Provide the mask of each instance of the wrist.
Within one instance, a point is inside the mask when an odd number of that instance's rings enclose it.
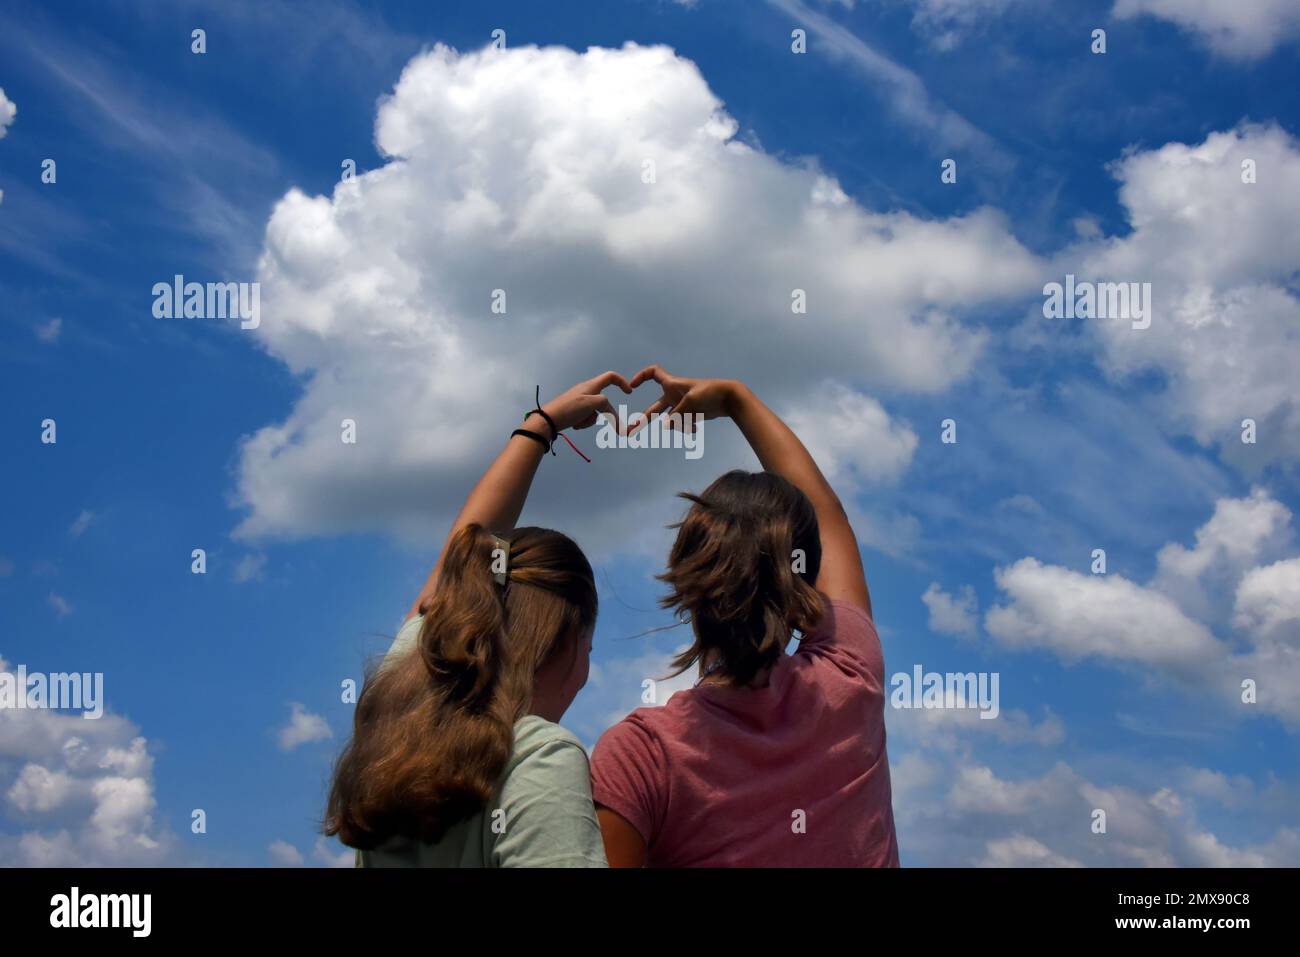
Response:
[[[725,387],[724,410],[727,416],[734,419],[746,404],[753,394],[745,384],[739,380],[726,380]]]
[[[547,414],[542,416],[534,407],[524,417],[524,428],[537,433],[549,442],[559,437],[559,433],[564,429],[564,425],[556,414],[555,407],[550,403],[546,403],[541,410]],[[551,420],[546,420],[549,415]]]
[[[548,443],[556,439],[559,435],[553,435],[552,430],[546,419],[535,410],[531,410],[526,416],[520,427],[526,430],[537,434],[546,439]],[[550,409],[546,409],[546,413],[554,419],[554,415]],[[556,432],[561,427],[556,423]]]
[[[558,433],[569,427],[572,423],[565,420],[556,404],[552,403],[548,403],[541,406],[553,424],[556,431],[554,438],[558,440]],[[542,421],[544,426],[546,423],[542,416],[536,416],[537,419]]]

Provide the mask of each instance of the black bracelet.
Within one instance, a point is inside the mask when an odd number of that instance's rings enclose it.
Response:
[[[540,406],[540,385],[537,385],[535,393],[535,408],[524,415],[525,423],[529,415],[536,413],[541,415],[551,429],[552,435],[548,448],[553,456],[556,454],[553,449],[554,442],[558,440],[559,432],[553,420]]]
[[[546,451],[552,451],[551,444],[542,436],[530,430],[524,429],[518,429],[511,433],[511,437],[518,435],[523,435],[535,440],[541,444]]]

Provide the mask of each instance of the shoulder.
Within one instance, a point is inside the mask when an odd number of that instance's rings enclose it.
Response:
[[[658,744],[664,723],[671,720],[667,704],[660,706],[646,706],[635,709],[606,730],[599,738],[593,750],[593,756],[604,750],[621,749],[631,747],[645,747]]]
[[[421,629],[424,622],[424,616],[417,614],[408,618],[402,625],[382,661],[381,666],[390,664],[409,652],[417,645]]]
[[[797,655],[829,658],[850,672],[864,676],[878,684],[883,681],[884,663],[878,632],[872,619],[863,608],[853,602],[826,598],[825,603],[826,612],[818,625],[801,639]]]
[[[667,765],[666,739],[671,739],[674,716],[668,709],[679,696],[675,695],[672,702],[665,705],[638,708],[610,727],[601,735],[592,751],[591,762],[593,776],[602,778],[621,773],[635,773],[637,777],[650,778],[664,771]]]
[[[594,761],[602,751],[633,749],[639,751],[653,750],[657,753],[673,750],[677,741],[688,736],[692,727],[701,719],[701,712],[709,709],[708,701],[702,695],[703,689],[696,687],[680,687],[670,692],[668,699],[660,704],[642,706],[633,710],[605,731],[597,741],[592,756]]]
[[[488,830],[486,858],[504,867],[546,867],[605,866],[603,844],[592,801],[587,755],[578,739],[569,731],[533,714],[516,721],[514,749],[492,813],[500,812],[500,831]]]
[[[875,627],[871,617],[859,604],[839,598],[830,598],[823,595],[825,613],[816,627],[809,633],[809,637],[830,630],[841,629],[847,627],[864,627],[874,632]]]
[[[570,731],[537,715],[526,715],[517,721],[514,727],[514,739],[510,764],[511,769],[522,764],[534,765],[541,762],[558,763],[568,765],[579,761],[585,769],[587,761],[586,751],[579,739]]]
[[[562,746],[576,748],[580,751],[584,750],[581,742],[572,732],[562,726],[537,715],[530,714],[522,717],[515,723],[514,730],[515,749],[522,752],[535,750],[549,746]]]
[[[516,722],[514,740],[510,757],[502,773],[499,785],[499,800],[503,805],[533,802],[538,794],[557,795],[574,792],[590,795],[590,767],[586,752],[579,740],[570,731],[534,715],[528,715]]]
[[[655,727],[666,712],[666,706],[639,708],[605,731],[593,750],[591,761],[591,780],[592,796],[597,806],[607,808],[623,818],[649,844],[660,831],[665,818],[669,781],[668,757]]]

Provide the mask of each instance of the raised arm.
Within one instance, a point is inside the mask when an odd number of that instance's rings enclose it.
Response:
[[[871,601],[857,541],[842,503],[797,435],[745,385],[735,380],[695,379],[671,375],[656,365],[641,370],[630,382],[632,388],[653,378],[665,390],[662,397],[645,410],[648,416],[658,412],[702,413],[706,419],[727,415],[738,425],[765,470],[781,476],[801,490],[812,502],[818,521],[823,556],[815,587],[830,598],[851,602],[872,615]]]
[[[539,463],[545,452],[545,444],[526,436],[512,435],[470,493],[451,528],[448,538],[467,523],[477,523],[498,534],[509,532],[516,526]],[[602,390],[611,385],[618,385],[625,392],[631,392],[630,386],[622,376],[614,372],[608,372],[580,383],[541,406],[559,430],[588,427],[594,423],[601,412],[617,415]],[[435,591],[441,564],[441,553],[424,586],[409,610],[407,618],[423,612]],[[553,437],[544,417],[532,412],[519,428],[529,431],[550,442]]]

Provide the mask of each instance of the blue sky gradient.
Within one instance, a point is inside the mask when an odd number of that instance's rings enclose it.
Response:
[[[43,755],[22,728],[0,733],[0,852],[5,860],[100,863],[337,864],[348,856],[316,835],[329,768],[351,725],[338,688],[385,648],[432,563],[455,499],[431,468],[428,514],[399,533],[362,503],[348,529],[294,525],[237,531],[258,509],[241,483],[246,438],[292,417],[312,376],[229,321],[154,319],[151,286],[178,273],[202,282],[256,279],[275,207],[290,190],[330,198],[346,157],[365,175],[394,163],[376,147],[376,110],[411,60],[438,43],[468,55],[504,28],[508,48],[665,46],[690,63],[738,126],[735,138],[787,168],[820,170],[862,209],[942,225],[989,210],[1042,277],[955,310],[962,326],[988,337],[974,369],[922,388],[886,371],[848,383],[918,439],[896,469],[863,479],[872,450],[855,449],[844,496],[853,499],[888,670],[998,671],[1004,717],[987,725],[887,712],[903,864],[1300,863],[1295,710],[1235,705],[1214,680],[1141,652],[1108,654],[1102,639],[998,638],[985,613],[1014,603],[995,575],[1025,558],[1088,576],[1091,549],[1106,548],[1109,576],[1149,585],[1168,542],[1191,548],[1221,503],[1260,494],[1295,513],[1297,449],[1266,437],[1250,448],[1187,410],[1199,382],[1171,351],[1124,371],[1087,323],[1050,325],[1036,287],[1106,258],[1098,245],[1134,236],[1118,162],[1238,129],[1274,130],[1293,160],[1297,151],[1296,32],[1248,54],[1190,26],[1093,3],[1014,0],[973,5],[971,17],[925,19],[944,4],[906,2],[345,3],[125,3],[0,6],[0,87],[18,110],[0,143],[0,410],[5,508],[0,525],[0,659],[32,670],[104,672],[109,710],[146,740],[152,766],[131,772],[148,789],[120,834],[93,841],[95,795],[74,788],[44,811],[13,789],[30,764],[57,771],[59,747]],[[621,541],[590,546],[602,590],[593,679],[564,722],[587,743],[640,700],[640,682],[684,640],[679,630],[636,636],[671,621],[654,603],[677,489],[702,487],[732,464],[755,466],[718,424],[715,451],[689,464],[676,452],[597,453],[593,432],[573,436],[593,465],[564,450],[543,463],[524,521],[581,531],[566,522],[596,487],[614,510],[624,489],[638,488]],[[1260,647],[1240,618],[1239,573],[1297,555],[1285,542],[1179,606],[1239,655]],[[652,360],[685,374],[726,375],[783,362],[777,345],[746,335],[734,368],[698,368],[692,343],[666,338]],[[503,441],[540,381],[544,393],[572,383],[539,357],[483,416]],[[972,634],[944,633],[921,597],[934,582],[949,596],[973,588]],[[285,749],[278,740],[296,701],[333,735]],[[637,367],[613,330],[584,344],[583,358],[630,373]],[[461,464],[457,423],[439,423],[452,489],[488,458]],[[1269,349],[1293,363],[1276,414],[1295,408],[1295,325]],[[1270,277],[1295,310],[1300,244]],[[1295,620],[1267,632],[1285,661],[1300,657]],[[1289,180],[1260,176],[1280,209],[1296,207]],[[921,107],[883,79],[881,64],[925,93]],[[1089,835],[1089,808],[1110,808],[1111,834]],[[808,379],[783,384],[778,400],[821,395]],[[959,419],[957,445],[939,442],[940,420]],[[790,30],[809,29],[809,53],[791,54]],[[207,549],[207,575],[190,574],[191,548]],[[958,184],[940,182],[939,164],[958,157]],[[45,417],[58,420],[57,445],[38,441]],[[1107,30],[1107,54],[1088,52],[1093,28]],[[208,53],[190,53],[193,28],[206,29]],[[57,159],[57,184],[40,182],[44,158]],[[809,332],[808,362],[816,369],[821,332]],[[192,809],[206,811],[207,833],[191,833]],[[675,286],[665,301],[709,303]],[[657,505],[633,483],[639,476],[659,489]],[[1294,683],[1266,693],[1296,698]]]

